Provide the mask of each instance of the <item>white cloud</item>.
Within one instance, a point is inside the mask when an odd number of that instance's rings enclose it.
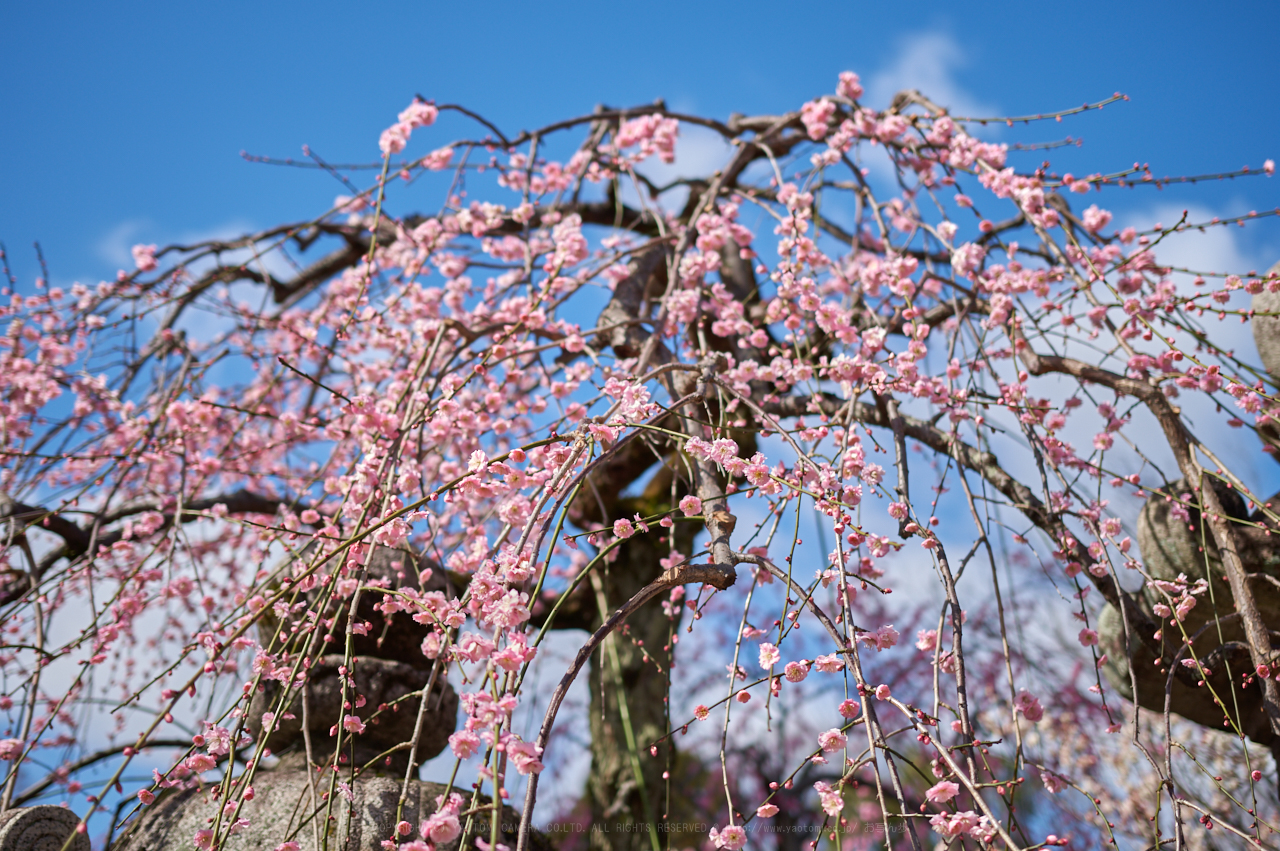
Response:
[[[658,187],[680,178],[705,178],[715,171],[723,168],[732,158],[734,150],[719,133],[708,128],[685,123],[681,125],[675,152],[675,162],[668,164],[653,156],[636,170]],[[680,187],[663,194],[660,199],[660,206],[665,210],[678,212],[683,206],[688,195],[687,188]],[[626,204],[639,207],[639,197],[629,180],[624,179],[621,184],[621,197]],[[645,202],[649,203],[646,193]]]
[[[242,219],[235,219],[214,227],[181,232],[175,235],[153,225],[149,220],[131,219],[121,222],[106,232],[96,243],[95,252],[102,261],[130,272],[135,268],[131,252],[133,246],[140,243],[153,243],[162,247],[167,244],[191,245],[212,240],[232,240],[256,229],[251,223]],[[242,262],[252,259],[252,253],[246,250],[226,253],[223,257],[224,262]],[[287,265],[276,266],[269,261],[268,266],[272,272],[286,273]],[[275,261],[279,258],[263,258],[264,262],[270,260]]]
[[[969,58],[961,46],[948,33],[927,31],[906,36],[900,40],[897,54],[885,67],[870,76],[865,83],[867,103],[877,108],[885,108],[896,93],[905,89],[916,89],[935,102],[946,107],[954,114],[968,116],[999,115],[997,108],[985,102],[964,88],[956,78],[955,73],[966,66]]]
[[[128,220],[118,224],[99,239],[95,246],[95,253],[103,261],[119,268],[132,269],[133,263],[130,248],[139,241],[138,236],[148,224],[141,220]]]

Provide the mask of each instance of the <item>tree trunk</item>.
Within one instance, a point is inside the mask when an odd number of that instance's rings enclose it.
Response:
[[[670,739],[664,739],[669,726],[667,698],[672,649],[671,638],[679,623],[679,608],[672,619],[661,608],[665,597],[659,597],[635,613],[623,628],[609,637],[590,661],[590,719],[592,762],[587,788],[592,814],[591,849],[652,851],[656,837],[663,848],[663,816],[670,811],[669,790],[663,774],[673,766],[675,756]],[[660,559],[670,552],[666,537],[656,525],[649,534],[639,533],[621,544],[617,561],[607,565],[593,585],[598,607],[593,627],[601,624],[600,608],[610,614],[661,573]],[[686,553],[693,536],[686,523],[676,536],[679,548]],[[656,509],[650,500],[621,502],[629,510]]]

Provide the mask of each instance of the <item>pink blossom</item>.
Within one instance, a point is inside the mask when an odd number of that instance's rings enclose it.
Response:
[[[438,111],[433,103],[415,99],[407,108],[398,115],[398,120],[411,128],[425,127],[434,123],[438,115]]]
[[[875,689],[875,695],[878,700],[887,700],[891,695],[891,690],[887,684],[880,684]]]
[[[1014,703],[1016,710],[1020,712],[1030,721],[1035,722],[1040,720],[1043,716],[1043,709],[1037,698],[1025,690],[1022,690],[1015,698]]]
[[[860,710],[860,705],[856,700],[850,699],[845,699],[840,704],[838,710],[841,716],[850,719],[856,718]]]
[[[701,514],[702,510],[702,502],[697,496],[691,495],[686,495],[680,500],[679,507],[685,516],[693,516]]]
[[[141,272],[147,272],[152,271],[157,268],[158,264],[155,255],[158,247],[154,244],[147,245],[139,244],[133,246],[131,251],[137,270]]]
[[[384,130],[379,139],[379,148],[386,155],[398,154],[405,149],[411,130],[407,125],[399,123]]]
[[[421,161],[422,167],[431,171],[440,171],[449,167],[451,163],[454,152],[452,147],[444,147],[433,151],[423,157]]]
[[[365,732],[365,723],[358,717],[354,715],[347,715],[343,721],[343,726],[346,731],[353,734],[359,734]]]
[[[479,749],[480,739],[475,733],[468,730],[460,730],[450,735],[449,740],[450,746],[455,756],[460,759],[465,759],[471,756]]]
[[[149,789],[140,789],[137,793],[137,797],[140,802],[145,805],[149,805],[154,802],[156,796]]]
[[[859,75],[849,71],[839,73],[839,81],[837,87],[837,94],[850,100],[857,100],[863,95],[863,88],[860,83]]]
[[[705,720],[709,714],[709,710],[707,706],[702,704],[700,704],[694,708],[694,715],[697,720]]]
[[[827,135],[830,121],[836,110],[836,103],[825,99],[805,103],[801,109],[801,119],[810,138],[814,140],[820,140]]]
[[[973,243],[965,243],[952,251],[951,258],[951,264],[953,269],[957,274],[969,277],[973,276],[981,266],[987,251],[980,245]]]
[[[960,788],[958,784],[952,781],[947,781],[943,780],[936,784],[926,791],[925,795],[927,800],[936,803],[943,803],[952,799],[958,794]]]
[[[835,673],[844,669],[844,661],[836,654],[819,655],[815,660],[814,665],[820,673]]]
[[[1272,176],[1275,171],[1275,162],[1271,159],[1264,160],[1263,169],[1264,173],[1268,176]]]
[[[17,760],[21,755],[25,747],[24,742],[18,739],[10,738],[8,739],[0,740],[0,760],[9,761]]]
[[[843,797],[838,786],[834,787],[825,781],[817,781],[813,787],[819,796],[821,806],[826,814],[834,818],[839,816],[843,809],[844,805]]]
[[[951,839],[968,834],[979,824],[979,816],[971,810],[954,814],[940,813],[930,818],[930,824],[934,830],[947,839]]]
[[[818,739],[820,747],[823,752],[832,752],[843,749],[847,742],[847,736],[837,729],[832,728],[819,735]]]
[[[1097,645],[1099,639],[1097,631],[1089,628],[1085,628],[1080,630],[1078,637],[1080,644],[1087,647]]]
[[[1040,776],[1043,784],[1048,791],[1055,794],[1067,785],[1066,780],[1060,776],[1051,771],[1041,769]]]
[[[622,518],[615,521],[613,525],[613,532],[615,536],[622,539],[628,538],[635,534],[635,528],[631,520]]]
[[[215,757],[204,753],[195,753],[186,758],[183,763],[186,768],[194,773],[198,774],[211,770],[216,767],[217,763]]]
[[[784,669],[784,674],[787,680],[794,683],[801,682],[807,677],[809,670],[809,664],[806,662],[800,662],[794,661],[787,663]]]
[[[428,839],[437,844],[447,844],[457,838],[461,833],[461,825],[458,815],[463,804],[462,796],[457,793],[452,793],[447,802],[442,803],[437,798],[438,810],[420,824],[420,833],[424,839]]]
[[[712,828],[709,836],[711,841],[716,848],[723,848],[729,851],[737,851],[746,844],[746,832],[741,826],[731,825],[722,829]]]
[[[863,632],[858,635],[858,640],[875,646],[878,652],[895,646],[900,635],[890,624],[879,627],[876,632]]]
[[[778,649],[775,645],[768,643],[761,643],[759,650],[759,666],[763,669],[768,670],[779,663],[780,659],[780,653]]]
[[[771,803],[767,803],[759,806],[756,811],[756,816],[760,818],[771,818],[777,814],[779,810],[777,806]]]
[[[543,770],[543,764],[539,759],[543,750],[531,742],[525,742],[513,735],[506,745],[506,751],[520,775],[537,774]]]
[[[1096,233],[1107,225],[1112,220],[1112,214],[1108,211],[1100,209],[1095,203],[1084,211],[1082,218],[1085,229],[1092,233]]]

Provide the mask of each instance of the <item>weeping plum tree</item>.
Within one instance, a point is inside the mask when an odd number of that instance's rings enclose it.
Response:
[[[1182,233],[1262,218],[1115,228],[1107,195],[1162,184],[1142,168],[1076,178],[1038,160],[1054,145],[983,142],[989,121],[1032,131],[1124,98],[1041,116],[959,117],[915,91],[867,105],[856,74],[844,73],[833,91],[784,114],[703,118],[654,105],[596,111],[511,136],[467,109],[417,98],[381,136],[374,166],[300,162],[347,187],[329,211],[237,239],[134,249],[136,268],[95,286],[7,281],[1,375],[3,472],[2,820],[64,800],[81,821],[70,842],[120,848],[525,848],[810,847],[1277,847],[1273,750],[1280,746],[1280,557],[1263,459],[1280,441],[1280,278],[1251,271],[1162,266],[1159,244]],[[681,166],[682,137],[723,156],[703,173]],[[1239,324],[1251,321],[1262,361],[1239,355]],[[1266,166],[1196,179],[1271,175]]]

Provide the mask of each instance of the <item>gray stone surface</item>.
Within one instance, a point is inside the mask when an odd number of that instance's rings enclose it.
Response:
[[[403,663],[376,657],[358,658],[354,666],[354,688],[348,688],[348,697],[363,695],[365,704],[347,711],[343,707],[341,678],[338,671],[344,660],[342,655],[324,656],[310,671],[307,683],[309,725],[314,757],[323,761],[332,752],[333,740],[329,731],[351,713],[366,722],[366,731],[354,737],[354,758],[357,765],[363,765],[389,749],[412,739],[420,704],[418,699],[399,700],[425,686],[429,674]],[[438,677],[431,693],[416,758],[420,764],[442,752],[457,724],[458,696],[443,677]],[[290,707],[277,714],[277,724],[267,739],[267,746],[278,755],[302,747],[303,710],[301,689],[297,689]],[[254,697],[247,720],[249,731],[256,739],[260,734],[262,713],[278,708],[281,685],[271,680]],[[408,751],[394,753],[386,767],[402,774],[408,763]],[[344,740],[353,738],[344,732]]]
[[[11,809],[0,815],[0,851],[61,851],[65,847],[70,851],[90,851],[90,841],[86,833],[76,834],[75,830],[81,819],[69,809],[50,805],[37,806]],[[68,845],[68,837],[73,837]]]
[[[1255,342],[1264,367],[1271,376],[1280,380],[1280,293],[1272,293],[1266,289],[1253,296],[1251,306],[1255,314],[1251,321],[1251,326]],[[1280,273],[1280,262],[1268,269],[1268,275]]]
[[[372,772],[352,783],[353,801],[349,804],[341,794],[334,794],[332,807],[323,799],[331,773],[314,773],[319,796],[314,804],[304,761],[300,755],[284,760],[273,770],[260,772],[253,781],[254,799],[243,806],[240,814],[251,821],[251,827],[225,840],[224,851],[271,851],[288,839],[296,840],[303,851],[381,851],[381,841],[391,838],[395,828],[402,777]],[[204,790],[188,790],[164,795],[144,811],[135,828],[112,851],[165,851],[192,848],[192,838],[197,830],[208,828],[218,806]],[[413,833],[401,841],[418,838],[418,823],[436,811],[436,799],[449,790],[445,785],[413,780],[400,818],[413,825]],[[514,850],[519,817],[510,807],[504,808],[500,824],[507,827],[500,841]],[[533,836],[535,851],[551,851],[549,844],[541,834]],[[438,851],[456,851],[462,839],[438,847]],[[479,835],[487,837],[489,821],[485,820]],[[455,788],[469,800],[471,792]],[[488,798],[481,798],[481,805],[488,804]]]
[[[1192,507],[1186,521],[1176,516],[1167,497],[1195,491],[1179,479],[1148,499],[1138,520],[1138,543],[1146,571],[1155,579],[1172,580],[1184,573],[1191,582],[1204,577],[1210,586],[1179,624],[1164,622],[1164,645],[1176,651],[1188,636],[1194,639],[1195,656],[1204,661],[1226,644],[1247,645],[1244,629],[1235,611],[1234,597],[1226,581],[1221,556],[1206,525],[1202,528],[1200,512]],[[1125,699],[1134,700],[1132,669],[1137,681],[1136,703],[1157,713],[1164,710],[1168,688],[1170,711],[1205,726],[1224,730],[1225,711],[1217,701],[1224,700],[1248,737],[1261,744],[1271,744],[1274,738],[1262,709],[1260,689],[1240,686],[1241,674],[1252,668],[1245,653],[1233,654],[1233,669],[1219,659],[1204,687],[1195,688],[1174,679],[1156,665],[1156,655],[1135,636],[1125,652],[1120,612],[1106,605],[1100,614],[1098,627],[1101,649],[1109,657],[1103,669],[1108,681]],[[1280,586],[1271,580],[1280,580],[1280,529],[1259,510],[1250,515],[1242,498],[1233,490],[1220,485],[1215,488],[1226,512],[1238,523],[1232,524],[1237,547],[1249,578],[1249,585],[1264,621],[1273,629],[1280,628]],[[1150,614],[1157,603],[1171,604],[1157,589],[1145,588],[1139,594],[1142,607]],[[1269,502],[1280,508],[1280,493]]]

